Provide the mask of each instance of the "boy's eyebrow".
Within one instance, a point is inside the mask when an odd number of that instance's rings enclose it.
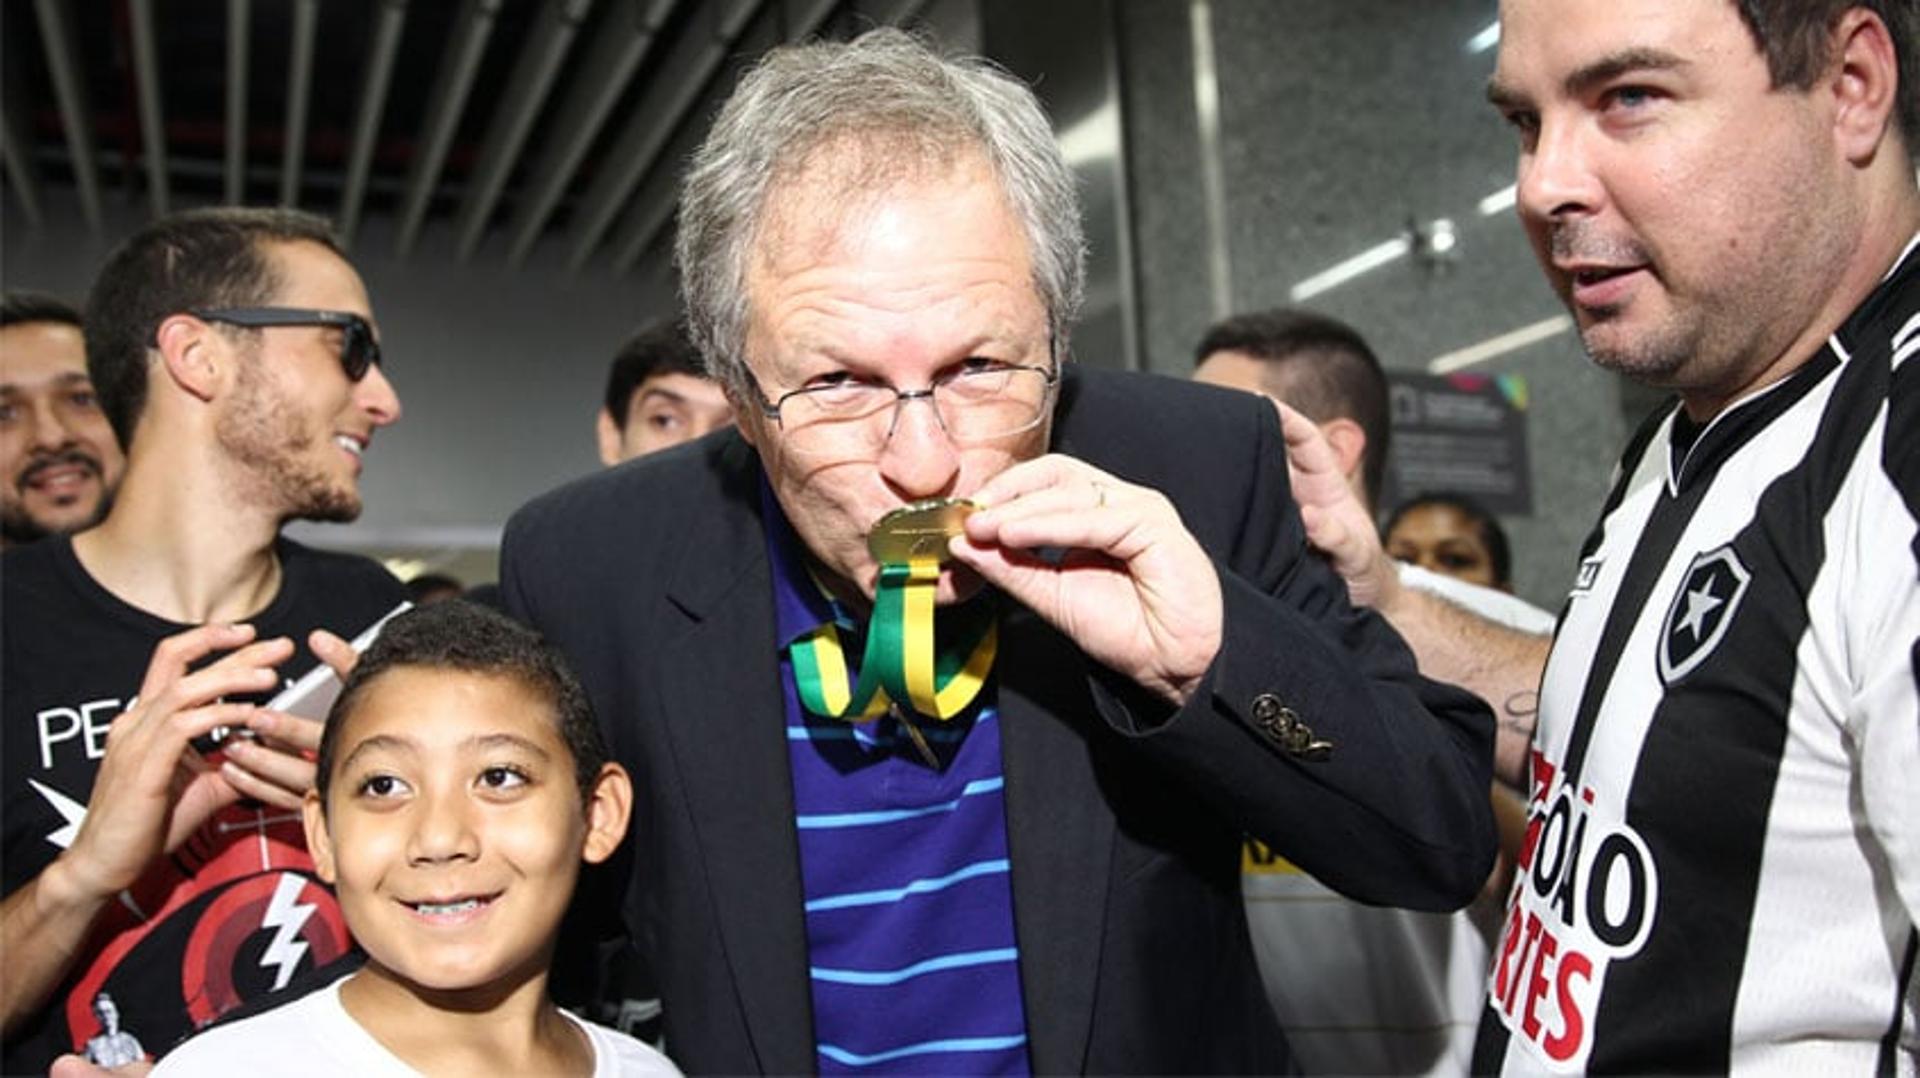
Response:
[[[1649,46],[1638,46],[1620,50],[1602,57],[1575,70],[1562,79],[1561,88],[1564,95],[1571,97],[1581,97],[1595,88],[1626,74],[1637,71],[1672,71],[1692,66],[1690,60],[1669,51]],[[1523,108],[1531,104],[1531,98],[1516,87],[1501,81],[1497,74],[1489,79],[1486,92],[1489,102],[1498,109],[1507,110]]]
[[[519,749],[539,757],[543,760],[550,759],[552,754],[532,740],[511,733],[492,733],[494,734],[474,735],[466,740],[463,747],[470,748],[476,747],[487,748],[507,747]]]
[[[462,742],[461,749],[514,748],[544,760],[552,759],[552,753],[534,741],[513,733],[475,734]],[[337,764],[337,769],[345,771],[362,755],[382,750],[416,756],[419,748],[411,739],[391,734],[376,734],[361,741]]]
[[[410,739],[388,734],[377,734],[360,741],[337,765],[338,770],[346,770],[359,757],[369,752],[383,750],[405,753],[410,755],[416,752],[416,747]]]

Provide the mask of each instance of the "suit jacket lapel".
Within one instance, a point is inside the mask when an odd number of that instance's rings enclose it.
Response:
[[[1084,1072],[1103,934],[1114,823],[1095,776],[1086,723],[1095,722],[1082,653],[1030,612],[1016,607],[1003,618],[999,699],[1013,898],[1032,1066],[1036,1074]]]
[[[692,537],[667,593],[689,620],[687,631],[667,646],[655,670],[671,749],[699,853],[680,868],[701,875],[720,932],[733,986],[762,1071],[807,1073],[816,1067],[801,885],[770,587],[756,493],[725,501],[715,534]]]

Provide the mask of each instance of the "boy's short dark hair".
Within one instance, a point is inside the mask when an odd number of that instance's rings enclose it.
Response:
[[[653,324],[637,333],[625,343],[613,361],[604,398],[604,407],[617,426],[624,431],[631,397],[647,379],[660,375],[678,373],[704,378],[708,376],[697,351],[677,319],[666,319]]]
[[[23,290],[9,290],[0,296],[0,328],[22,324],[47,323],[67,324],[77,329],[82,329],[82,318],[78,310],[66,301],[47,293]]]
[[[361,657],[328,714],[317,756],[316,790],[325,806],[342,727],[375,681],[391,670],[405,668],[446,670],[507,679],[516,682],[552,707],[560,734],[573,758],[576,782],[584,802],[608,757],[586,695],[559,653],[536,632],[484,606],[456,599],[416,608],[394,618]]]
[[[295,209],[222,207],[175,212],[144,227],[110,254],[95,281],[87,302],[85,327],[89,373],[103,409],[122,446],[132,447],[132,436],[147,399],[148,351],[163,320],[190,309],[255,306],[271,301],[282,285],[276,264],[268,258],[268,243],[314,242],[346,258],[336,235],[327,219]]]

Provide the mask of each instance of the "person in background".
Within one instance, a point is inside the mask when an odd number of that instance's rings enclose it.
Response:
[[[1301,308],[1272,308],[1228,317],[1209,328],[1196,348],[1194,380],[1262,395],[1308,419],[1328,448],[1334,478],[1350,490],[1370,521],[1379,515],[1378,500],[1388,465],[1391,434],[1387,377],[1373,349],[1356,329],[1334,318]],[[1495,588],[1465,583],[1412,561],[1395,561],[1398,582],[1529,634],[1549,633],[1554,616]]]
[[[1447,914],[1377,907],[1347,899],[1253,838],[1246,843],[1242,883],[1256,954],[1269,998],[1307,1074],[1464,1074],[1480,1007],[1485,966],[1497,921],[1496,900],[1485,895],[1469,911]],[[1329,463],[1353,498],[1371,511],[1385,472],[1390,439],[1387,378],[1373,350],[1358,331],[1336,319],[1304,309],[1274,308],[1232,316],[1210,327],[1195,350],[1194,380],[1283,401],[1309,418],[1328,448]],[[1486,588],[1464,585],[1402,564],[1403,582],[1448,587],[1456,600],[1507,616],[1529,616],[1550,626],[1550,616]],[[1493,788],[1491,802],[1502,832],[1516,843],[1523,813],[1510,791]],[[1502,866],[1487,885],[1496,892],[1508,869]]]
[[[314,874],[298,819],[320,733],[318,722],[263,705],[322,659],[344,664],[353,638],[407,598],[399,581],[369,559],[311,549],[280,534],[290,520],[350,521],[360,513],[359,477],[374,433],[399,418],[402,407],[383,370],[369,296],[326,221],[298,211],[219,208],[178,213],[153,221],[111,253],[90,294],[85,325],[89,370],[105,415],[127,451],[127,468],[109,514],[93,529],[8,550],[0,559],[0,763],[5,775],[0,920],[5,1073],[37,1073],[107,1031],[93,1002],[104,991],[115,1001],[118,1030],[157,1054],[197,1027],[348,953],[350,944],[334,898]]]
[[[1388,554],[1396,560],[1476,585],[1511,593],[1511,552],[1507,537],[1498,520],[1477,502],[1464,495],[1441,492],[1418,495],[1402,502],[1389,514],[1381,530]]]
[[[1334,451],[1341,470],[1362,503],[1375,512],[1385,476],[1391,437],[1388,382],[1376,353],[1358,331],[1337,319],[1302,308],[1272,308],[1230,316],[1210,326],[1195,349],[1193,380],[1254,393],[1286,403],[1313,421]]]
[[[596,419],[596,439],[602,464],[609,466],[697,438],[731,423],[733,411],[721,386],[706,375],[697,352],[676,320],[662,320],[636,334],[619,350],[610,369],[604,401]]]
[[[80,313],[54,296],[11,290],[0,297],[0,548],[89,528],[104,515],[124,465],[122,450],[101,409],[86,367],[86,352]]]

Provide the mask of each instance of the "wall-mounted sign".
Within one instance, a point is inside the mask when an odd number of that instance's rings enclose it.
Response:
[[[1380,504],[1384,512],[1409,497],[1424,493],[1445,492],[1468,495],[1496,514],[1523,515],[1531,513],[1532,505],[1526,430],[1527,386],[1523,376],[1460,372],[1443,376],[1389,371],[1392,441]]]

